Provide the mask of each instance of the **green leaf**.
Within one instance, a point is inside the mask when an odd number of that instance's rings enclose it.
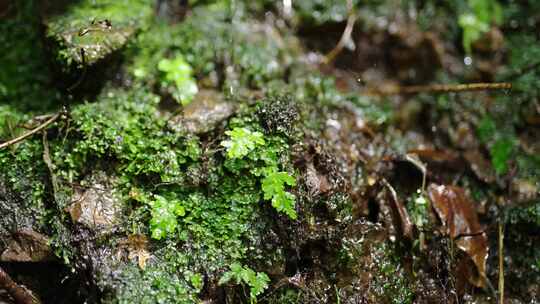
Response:
[[[250,294],[252,298],[255,298],[260,294],[267,288],[270,281],[269,277],[264,273],[258,273],[257,272],[256,277],[253,277],[249,284],[251,286],[250,290]]]
[[[256,272],[249,267],[243,266],[238,263],[234,263],[230,265],[230,271],[225,272],[217,284],[221,285],[227,283],[234,279],[236,282],[236,284],[247,284],[250,288],[250,297],[253,303],[255,301],[257,296],[263,292],[264,290],[268,288],[268,284],[270,281],[269,277],[263,272]]]
[[[224,273],[218,282],[218,285],[222,285],[227,283],[231,280],[232,280],[234,273],[230,271]]]
[[[501,24],[503,15],[501,6],[499,4],[496,0],[468,0],[468,4],[470,11],[460,15],[458,19],[458,24],[463,28],[463,41],[462,39],[463,46],[467,54],[472,54],[471,45],[482,36],[481,35],[489,31],[490,27],[490,23]]]
[[[232,130],[224,132],[231,138],[228,140],[222,141],[221,144],[223,146],[227,149],[227,157],[231,159],[238,158],[242,158],[249,154],[253,150],[258,146],[261,146],[265,144],[265,141],[262,133],[257,131],[253,132],[246,128],[237,127]]]
[[[195,80],[192,75],[192,67],[185,61],[183,57],[179,55],[173,59],[162,59],[158,64],[158,69],[163,73],[162,86],[169,87],[173,86],[172,94],[175,99],[183,105],[189,104],[198,92],[198,88]]]
[[[295,201],[295,197],[292,193],[285,192],[285,185],[294,186],[296,185],[296,181],[294,177],[285,172],[275,172],[271,169],[268,169],[268,171],[262,182],[262,189],[264,193],[264,199],[272,201],[272,205],[278,212],[282,212],[288,215],[292,219],[296,219],[297,215],[294,209]]]
[[[197,273],[196,273],[192,275],[191,274],[190,279],[191,284],[195,289],[200,290],[201,290],[203,286],[203,279],[201,274]]]

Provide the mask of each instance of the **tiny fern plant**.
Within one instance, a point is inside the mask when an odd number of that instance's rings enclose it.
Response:
[[[463,30],[463,34],[462,43],[466,53],[470,55],[472,52],[472,44],[481,37],[484,33],[488,32],[492,23],[498,24],[502,24],[502,9],[499,3],[495,0],[467,0],[469,11],[462,13],[459,17],[458,22]]]
[[[220,143],[228,150],[226,155],[229,160],[241,160],[246,158],[255,162],[262,161],[264,167],[251,166],[250,172],[256,176],[261,178],[261,187],[264,194],[264,199],[272,201],[272,206],[279,212],[284,213],[292,219],[296,219],[297,215],[295,209],[295,196],[291,193],[285,191],[286,186],[295,186],[296,182],[295,178],[287,172],[279,170],[277,158],[274,152],[265,146],[266,142],[262,133],[257,131],[252,131],[244,127],[237,127],[224,133],[230,138]]]
[[[219,285],[222,285],[234,280],[236,284],[247,284],[250,288],[250,303],[256,303],[256,298],[267,288],[270,281],[269,277],[263,272],[256,272],[248,267],[242,265],[238,263],[234,263],[230,265],[230,271],[225,272],[219,281]]]
[[[265,141],[262,133],[257,131],[253,132],[246,128],[237,127],[230,131],[225,132],[226,135],[230,136],[230,140],[223,141],[221,144],[227,149],[227,157],[232,158],[243,158],[257,146],[263,146],[265,143]]]
[[[285,191],[285,185],[296,186],[296,179],[286,172],[276,172],[269,170],[273,172],[266,173],[262,181],[262,189],[264,193],[264,199],[271,200],[273,206],[277,211],[285,213],[292,219],[296,219],[297,215],[294,208],[295,200],[295,196],[292,194]]]
[[[183,57],[179,55],[173,59],[162,59],[158,64],[158,68],[162,73],[162,77],[161,84],[170,90],[175,100],[184,105],[186,105],[190,103],[198,92],[198,88],[195,80],[192,75],[192,67],[185,61]]]

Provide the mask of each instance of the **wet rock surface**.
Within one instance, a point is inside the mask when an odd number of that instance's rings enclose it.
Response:
[[[83,225],[92,230],[110,230],[119,224],[122,210],[122,202],[118,195],[114,189],[115,179],[106,175],[104,172],[96,172],[86,180],[82,181],[80,187],[75,187],[73,196],[71,199],[71,203],[67,208],[73,222],[79,224]]]
[[[55,258],[54,254],[49,244],[49,238],[39,233],[32,230],[21,230],[14,233],[11,240],[8,244],[6,249],[0,254],[0,262],[44,262],[53,261]]]
[[[197,94],[192,102],[183,108],[182,114],[174,117],[169,121],[169,126],[174,130],[187,132],[195,134],[201,134],[206,133],[212,130],[222,122],[231,116],[234,112],[236,108],[234,104],[228,101],[226,101],[223,95],[215,91],[209,90],[203,90]]]
[[[45,24],[48,37],[56,44],[54,48],[62,64],[69,66],[83,67],[90,66],[107,57],[124,46],[135,32],[143,25],[151,10],[150,2],[144,1],[136,1],[132,3],[122,2],[112,3],[108,10],[104,4],[86,0],[70,4],[62,10],[67,10],[67,13],[56,15],[53,8],[51,15],[46,17]],[[113,13],[117,10],[124,13]]]

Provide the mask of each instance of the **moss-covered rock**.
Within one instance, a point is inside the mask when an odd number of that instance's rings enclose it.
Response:
[[[140,28],[149,22],[153,10],[153,2],[145,0],[135,1],[82,1],[68,5],[66,11],[59,15],[49,17],[45,22],[47,29],[47,36],[57,43],[57,57],[65,67],[74,66],[79,67],[92,65],[125,45],[129,38]]]

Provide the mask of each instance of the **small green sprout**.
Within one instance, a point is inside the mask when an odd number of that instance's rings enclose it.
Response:
[[[189,281],[190,280],[192,286],[197,290],[201,290],[204,284],[202,275],[198,273],[193,273],[195,274],[190,275]]]
[[[173,86],[174,88],[172,94],[175,99],[183,105],[187,105],[192,101],[194,96],[198,93],[198,88],[195,80],[192,75],[192,67],[185,61],[183,57],[179,55],[173,59],[162,59],[158,64],[158,69],[165,74],[162,83],[163,85],[168,87]]]
[[[230,136],[230,140],[222,141],[221,145],[227,148],[227,157],[232,159],[233,158],[242,158],[247,155],[258,146],[261,146],[265,144],[265,141],[262,133],[257,131],[253,132],[246,128],[235,127],[233,130],[224,132],[229,136]]]
[[[170,201],[159,195],[154,195],[154,200],[151,204],[151,215],[150,226],[152,238],[159,240],[175,232],[175,230],[178,224],[177,220],[177,216],[185,216],[185,210],[180,201],[176,200]]]
[[[230,271],[225,272],[219,281],[219,285],[225,284],[232,280],[235,280],[236,284],[247,284],[250,288],[250,303],[256,303],[256,297],[260,294],[267,288],[270,281],[269,277],[263,272],[257,272],[257,273],[248,267],[240,265],[239,263],[233,263],[230,267]]]
[[[224,132],[231,137],[220,144],[227,148],[227,158],[232,159],[241,159],[249,155],[248,159],[255,162],[260,161],[264,161],[264,167],[253,166],[250,171],[254,175],[262,178],[261,182],[265,200],[271,200],[273,207],[279,212],[283,212],[292,219],[296,219],[297,215],[294,208],[295,202],[295,196],[285,191],[285,185],[296,186],[295,178],[286,172],[279,171],[277,159],[273,151],[268,147],[263,147],[266,143],[263,134],[257,131],[253,132],[246,128],[236,126],[233,130]]]
[[[463,30],[463,37],[462,44],[467,54],[472,54],[471,45],[482,36],[481,35],[489,31],[492,22],[498,24],[502,23],[502,8],[496,0],[468,0],[468,4],[470,11],[460,15],[458,21],[459,24]]]
[[[288,215],[292,219],[296,219],[297,215],[294,208],[295,202],[295,196],[292,194],[285,191],[285,184],[291,186],[295,186],[296,184],[295,178],[286,172],[272,172],[266,174],[262,181],[262,189],[264,193],[264,199],[272,201],[272,205],[278,212],[282,212]]]

